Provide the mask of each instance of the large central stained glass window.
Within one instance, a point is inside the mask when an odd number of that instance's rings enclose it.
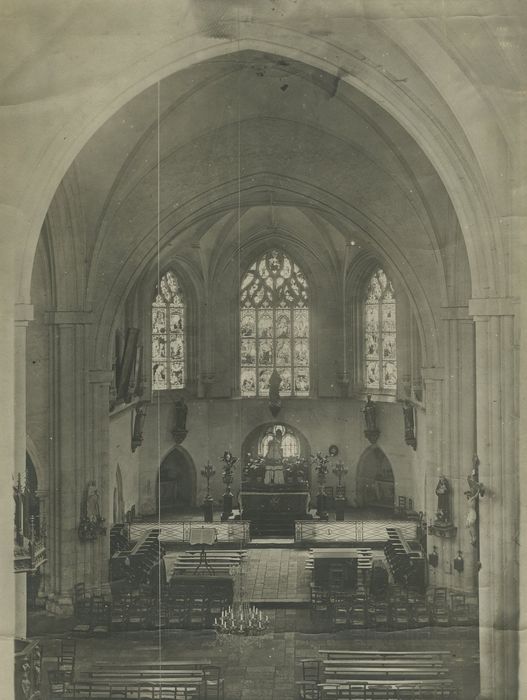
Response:
[[[364,301],[364,335],[365,385],[367,389],[395,392],[397,383],[396,340],[396,304],[393,287],[382,268],[378,270],[371,276]]]
[[[240,298],[240,390],[243,397],[268,396],[269,382],[274,369],[281,378],[280,391],[281,396],[308,396],[310,388],[309,316],[308,289],[306,278],[296,263],[281,250],[271,249],[259,257],[251,266],[241,281]]]

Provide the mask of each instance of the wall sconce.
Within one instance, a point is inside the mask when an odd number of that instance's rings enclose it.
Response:
[[[437,548],[434,544],[433,548],[433,552],[429,554],[428,559],[429,565],[433,567],[434,569],[437,568],[439,560],[438,551],[437,553]]]
[[[458,555],[454,560],[454,568],[457,572],[461,574],[464,570],[464,560],[461,551],[458,551]]]

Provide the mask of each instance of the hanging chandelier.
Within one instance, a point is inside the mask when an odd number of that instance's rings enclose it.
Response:
[[[242,559],[237,566],[230,567],[229,572],[233,579],[234,590],[233,595],[233,604],[222,610],[220,617],[215,618],[214,627],[220,640],[231,637],[258,637],[266,633],[269,629],[269,617],[262,614],[261,610],[250,604],[246,597],[246,562]]]
[[[220,617],[215,619],[214,627],[219,635],[257,636],[267,633],[269,626],[269,620],[268,616],[263,615],[262,611],[253,606],[248,603],[237,603],[223,610]]]

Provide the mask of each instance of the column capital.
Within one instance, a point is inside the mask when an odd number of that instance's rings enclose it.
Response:
[[[46,313],[46,323],[52,325],[89,325],[95,322],[93,312],[89,311],[69,310],[71,311],[59,310]]]
[[[518,309],[519,299],[515,297],[494,297],[492,298],[476,298],[470,299],[468,309],[470,315],[474,317],[499,316],[514,316]]]
[[[465,306],[461,306],[441,307],[440,312],[439,311],[441,320],[473,320],[469,312],[469,308],[466,304]]]
[[[29,322],[34,320],[34,307],[32,304],[22,303],[15,303],[15,325],[27,325]]]

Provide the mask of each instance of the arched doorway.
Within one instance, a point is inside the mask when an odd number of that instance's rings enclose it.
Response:
[[[194,465],[189,455],[180,448],[175,448],[166,456],[161,464],[159,473],[157,494],[158,512],[175,512],[188,509],[195,505],[196,474]]]
[[[360,507],[376,507],[393,509],[395,496],[395,482],[392,467],[384,452],[378,447],[373,446],[366,449],[359,461],[357,468],[357,502]]]

